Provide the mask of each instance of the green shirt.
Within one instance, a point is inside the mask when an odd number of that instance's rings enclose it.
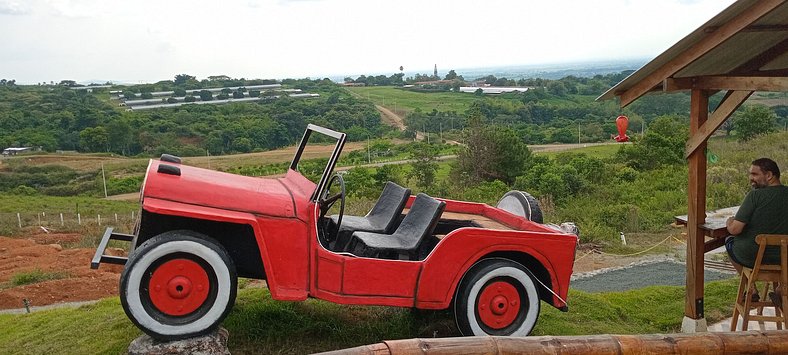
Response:
[[[758,234],[788,234],[788,186],[780,185],[765,187],[753,190],[747,194],[734,218],[735,219],[746,224],[742,232],[734,238],[733,250],[734,256],[746,266],[750,267],[754,264],[758,249],[755,239]],[[780,264],[779,247],[768,247],[765,252],[763,263],[772,264]]]

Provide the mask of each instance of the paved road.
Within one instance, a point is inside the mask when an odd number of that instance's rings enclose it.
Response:
[[[570,284],[570,288],[582,290],[588,292],[601,292],[622,291],[650,286],[685,286],[686,278],[686,264],[677,261],[668,259],[661,259],[644,262],[621,268],[616,268],[605,270],[600,270],[584,275],[574,276]],[[736,277],[736,273],[705,269],[704,278],[706,282]]]

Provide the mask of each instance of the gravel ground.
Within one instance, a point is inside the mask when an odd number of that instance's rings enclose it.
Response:
[[[661,259],[637,263],[623,267],[604,269],[573,276],[570,288],[577,289],[588,292],[599,292],[622,291],[657,285],[684,286],[686,281],[686,264],[671,259]],[[737,274],[706,269],[703,274],[706,282],[736,277]]]

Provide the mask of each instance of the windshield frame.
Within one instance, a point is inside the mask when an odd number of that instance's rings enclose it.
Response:
[[[298,164],[313,131],[330,137],[336,139],[336,143],[333,151],[318,183],[310,198],[313,201],[317,202],[319,197],[323,194],[331,174],[335,167],[346,140],[346,134],[323,127],[312,124],[308,124],[301,141],[292,161],[289,169],[298,172]]]

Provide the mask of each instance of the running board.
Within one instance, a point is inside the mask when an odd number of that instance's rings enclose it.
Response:
[[[103,236],[91,262],[91,269],[98,269],[101,263],[115,264],[124,266],[128,259],[127,257],[113,256],[104,254],[110,240],[118,240],[132,242],[135,237],[134,235],[118,233],[113,233],[113,227],[107,227]]]

